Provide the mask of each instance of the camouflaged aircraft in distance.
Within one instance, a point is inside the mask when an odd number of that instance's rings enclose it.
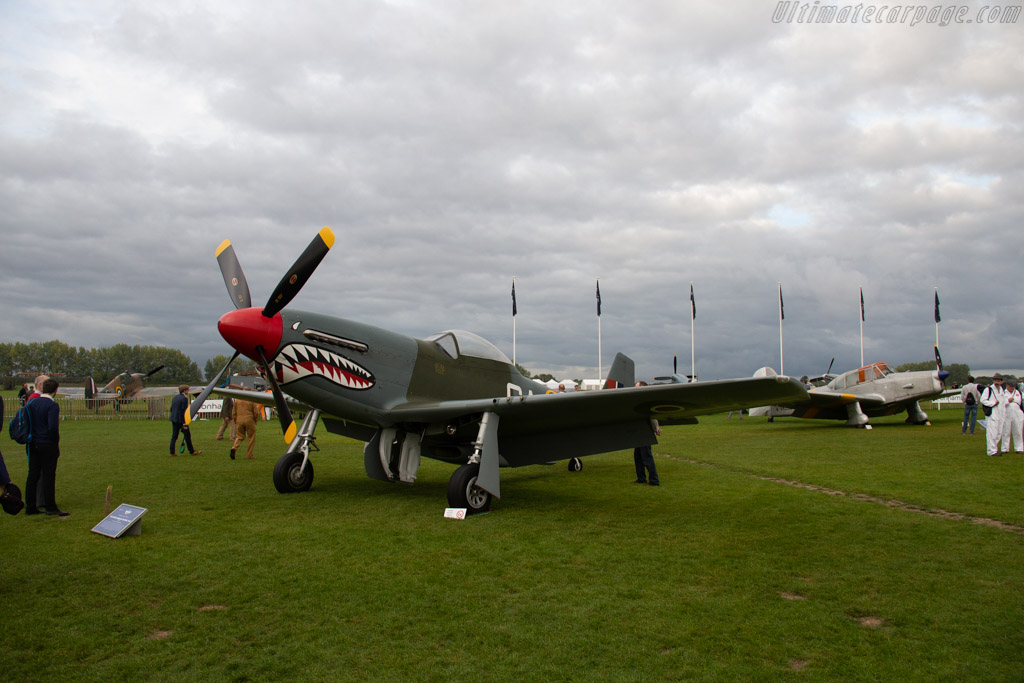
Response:
[[[249,289],[230,241],[222,242],[215,254],[235,309],[219,318],[218,332],[235,350],[232,360],[242,353],[263,366],[273,396],[217,387],[220,372],[190,406],[194,416],[210,391],[276,406],[288,449],[275,465],[273,480],[278,491],[285,493],[307,491],[314,480],[310,452],[315,449],[314,430],[321,421],[328,431],[364,441],[364,467],[369,477],[386,482],[414,482],[422,456],[457,465],[447,487],[449,506],[476,513],[488,510],[493,498],[500,498],[499,469],[570,460],[570,470],[579,470],[579,457],[657,443],[652,417],[664,424],[694,424],[698,415],[807,397],[799,381],[785,377],[747,378],[680,385],[633,387],[633,362],[619,353],[609,377],[622,388],[554,394],[544,385],[523,376],[497,347],[475,334],[452,329],[421,340],[359,322],[314,312],[285,309],[333,245],[334,234],[324,227],[286,273],[264,307],[252,307]],[[298,429],[291,416],[291,408],[307,412]]]
[[[887,363],[878,362],[833,377],[825,385],[809,388],[807,398],[750,409],[750,416],[784,417],[789,416],[810,419],[846,420],[845,425],[870,429],[869,418],[894,415],[906,411],[908,424],[929,424],[928,416],[920,407],[919,401],[942,395],[944,391],[943,381],[949,376],[949,372],[942,370],[940,357],[936,348],[937,369],[931,371],[895,372]],[[755,377],[776,376],[773,368],[765,367],[755,373]]]
[[[166,366],[160,365],[145,373],[122,372],[103,387],[97,389],[93,378],[87,378],[84,387],[60,387],[57,392],[62,395],[77,396],[83,396],[87,399],[126,401],[135,399],[168,396],[175,396],[178,392],[178,386],[146,387],[147,380]],[[203,387],[190,387],[190,393],[200,391]]]

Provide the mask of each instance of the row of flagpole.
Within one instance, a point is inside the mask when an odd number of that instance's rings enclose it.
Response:
[[[598,335],[598,378],[603,378],[603,369],[601,339],[601,305],[600,278],[596,279],[596,304]],[[696,382],[697,376],[695,365],[695,298],[692,280],[690,286],[691,322],[691,380]],[[780,346],[780,369],[779,374],[784,374],[784,356],[783,337],[784,305],[782,283],[778,281],[778,298]],[[860,307],[860,366],[864,367],[864,352],[863,325],[865,321],[865,309],[863,287],[859,287]],[[513,276],[511,293],[512,301],[513,335],[513,362],[516,363],[516,325],[517,307],[515,287],[515,280]],[[939,341],[940,303],[936,286],[934,294],[935,348],[939,348]]]

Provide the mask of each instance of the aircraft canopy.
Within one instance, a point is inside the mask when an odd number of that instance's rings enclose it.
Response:
[[[489,341],[473,333],[462,330],[449,330],[429,337],[424,341],[431,341],[438,345],[445,353],[454,359],[462,355],[487,359],[512,364],[508,357]]]
[[[886,363],[880,362],[847,372],[833,380],[831,387],[836,390],[841,390],[847,388],[853,387],[860,384],[881,379],[894,372],[892,368]]]

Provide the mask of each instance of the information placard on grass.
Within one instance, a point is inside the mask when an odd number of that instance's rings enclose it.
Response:
[[[141,517],[146,513],[148,509],[126,504],[122,504],[93,528],[93,532],[112,538],[117,538],[123,535],[137,536],[141,534]]]

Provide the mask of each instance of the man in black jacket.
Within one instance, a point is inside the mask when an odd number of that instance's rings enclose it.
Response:
[[[57,381],[47,377],[37,389],[41,394],[27,403],[31,415],[32,437],[28,445],[29,457],[29,467],[26,488],[26,492],[35,492],[41,481],[41,491],[46,514],[65,518],[69,513],[60,510],[55,501],[55,480],[57,464],[60,454],[59,443],[60,409],[54,398],[59,385]],[[38,501],[29,493],[29,500],[25,510],[26,515],[39,514]]]
[[[174,397],[171,402],[170,415],[170,420],[172,423],[172,437],[170,443],[170,457],[176,457],[175,448],[179,432],[183,433],[185,445],[191,455],[197,455],[202,452],[194,449],[192,442],[189,428],[185,423],[185,414],[189,407],[189,402],[186,393],[188,390],[189,386],[184,384],[179,386],[179,394]]]

